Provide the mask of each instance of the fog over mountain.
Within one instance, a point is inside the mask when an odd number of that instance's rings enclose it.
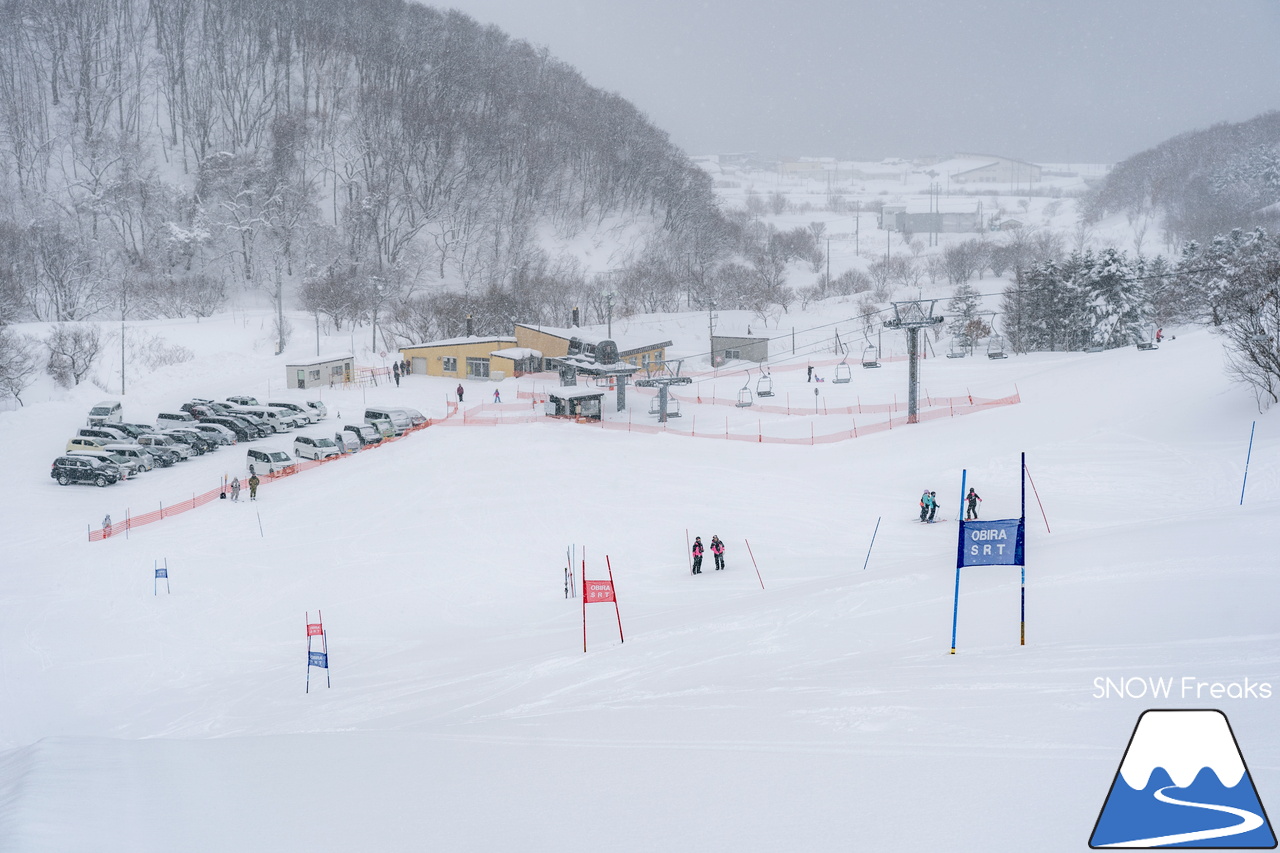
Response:
[[[754,0],[732,3],[632,0],[588,5],[578,0],[456,0],[451,5],[539,46],[577,67],[592,84],[618,92],[638,106],[690,154],[734,151],[872,159],[972,150],[997,152],[1035,161],[1115,162],[1186,130],[1245,119],[1280,105],[1280,6],[1259,0],[1204,4],[1187,0],[1042,4],[1009,2],[892,4],[820,0],[782,5]]]

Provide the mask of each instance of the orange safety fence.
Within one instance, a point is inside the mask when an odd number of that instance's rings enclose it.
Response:
[[[109,527],[90,529],[88,536],[89,542],[98,541],[123,534],[133,529],[181,514],[219,499],[220,494],[230,494],[231,489],[229,485],[224,484],[201,494],[194,494],[191,498],[167,505],[161,504],[159,509],[136,515],[127,510],[123,522],[115,522]],[[315,460],[299,460],[284,470],[261,475],[259,479],[263,482],[279,480],[354,455],[345,453],[341,455]],[[443,423],[457,411],[454,405],[444,419],[436,421],[428,420],[421,424],[412,427],[400,436],[386,438],[378,444],[366,449],[374,449],[400,440],[412,433],[437,423]]]

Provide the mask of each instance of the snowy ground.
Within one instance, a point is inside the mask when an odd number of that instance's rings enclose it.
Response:
[[[47,468],[102,391],[89,387],[0,414],[6,473],[0,506],[7,524],[0,607],[0,851],[703,850],[1083,850],[1139,712],[1149,707],[1220,707],[1230,718],[1264,804],[1280,809],[1280,741],[1274,699],[1094,699],[1094,678],[1153,677],[1280,684],[1276,512],[1280,475],[1274,414],[1259,416],[1248,394],[1223,379],[1219,342],[1202,331],[1181,332],[1159,350],[926,361],[922,382],[935,395],[1020,390],[1022,404],[822,446],[782,446],[597,430],[568,423],[428,429],[392,445],[263,486],[258,504],[218,502],[102,542],[86,542],[86,526],[203,492],[245,465],[241,446],[105,489],[56,486]],[[257,327],[240,316],[152,329],[195,350],[197,360],[137,376],[125,401],[127,420],[146,420],[190,397],[278,391],[283,369]],[[1025,451],[1052,533],[1029,495],[1026,647],[1018,646],[1018,569],[969,569],[963,577],[957,656],[949,655],[956,525],[914,522],[920,490],[937,489],[945,518],[955,521],[962,468],[984,498],[984,518],[1018,514],[1018,452]],[[413,376],[403,387],[324,393],[332,413],[354,421],[364,402],[397,402],[440,416],[453,383]],[[573,543],[593,579],[614,568],[626,641],[620,644],[612,607],[592,604],[584,655],[580,603],[563,598],[564,548]],[[304,694],[304,617],[322,609],[329,634],[333,684]],[[689,576],[685,531],[727,541],[729,570]],[[856,375],[846,392],[878,400],[907,386],[902,362]],[[801,370],[776,372],[779,393],[812,394]],[[1238,505],[1251,420],[1259,422],[1244,507]],[[153,595],[153,561],[168,559],[173,594]],[[489,395],[494,385],[473,384],[469,400]],[[521,385],[510,379],[498,386],[509,401]],[[743,543],[750,539],[763,589]]]

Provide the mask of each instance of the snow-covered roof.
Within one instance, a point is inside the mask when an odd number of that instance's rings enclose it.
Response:
[[[573,327],[556,327],[541,325],[517,324],[527,328],[567,340],[574,338],[591,345],[598,345],[601,341],[609,339],[607,327],[603,326]],[[616,343],[620,352],[625,353],[633,351],[666,347],[671,345],[671,341],[656,340],[651,336],[641,337],[633,333],[624,332],[613,336],[612,340]]]
[[[306,359],[290,359],[287,363],[288,366],[306,366],[322,364],[338,361],[352,360],[354,356],[350,353],[338,353]]]
[[[954,198],[940,197],[933,200],[933,210],[929,198],[912,198],[907,200],[905,204],[906,212],[910,214],[917,214],[934,212],[947,213],[963,213],[970,214],[976,212],[981,204],[980,200],[972,198]]]
[[[399,348],[401,350],[431,347],[454,346],[468,344],[501,343],[516,343],[515,337],[494,336],[465,336],[455,338],[438,340],[404,346]]]
[[[560,387],[547,390],[548,397],[566,400],[602,396],[606,393],[606,389],[593,388],[588,386],[575,386],[571,387]]]
[[[519,360],[531,358],[542,358],[542,353],[535,349],[524,347],[511,347],[490,352],[490,356],[502,357],[514,360]]]
[[[965,158],[952,158],[921,169],[915,170],[922,174],[926,174],[931,171],[943,176],[952,176],[992,165],[998,162],[998,157],[984,158],[967,157]]]

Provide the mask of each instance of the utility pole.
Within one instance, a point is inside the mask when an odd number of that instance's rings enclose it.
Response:
[[[908,302],[892,302],[895,314],[894,319],[885,322],[884,327],[894,329],[906,329],[908,338],[909,376],[908,399],[908,424],[918,423],[918,394],[919,380],[918,373],[919,333],[920,329],[945,322],[943,316],[934,316],[933,311],[937,300],[919,300]]]
[[[610,292],[606,294],[607,310],[607,337],[612,340],[611,328],[612,312],[612,308],[614,297],[614,293]]]
[[[127,278],[122,278],[121,285],[121,395],[125,396],[126,376],[126,371],[125,367],[126,359],[125,328],[125,323],[127,308]]]
[[[860,200],[855,201],[855,255],[860,253],[859,243],[860,233]]]
[[[716,305],[715,300],[709,301],[708,314],[709,338],[709,348],[711,355],[712,367],[714,368],[716,365],[715,353],[713,340],[714,336],[714,320],[715,318],[713,313]]]

